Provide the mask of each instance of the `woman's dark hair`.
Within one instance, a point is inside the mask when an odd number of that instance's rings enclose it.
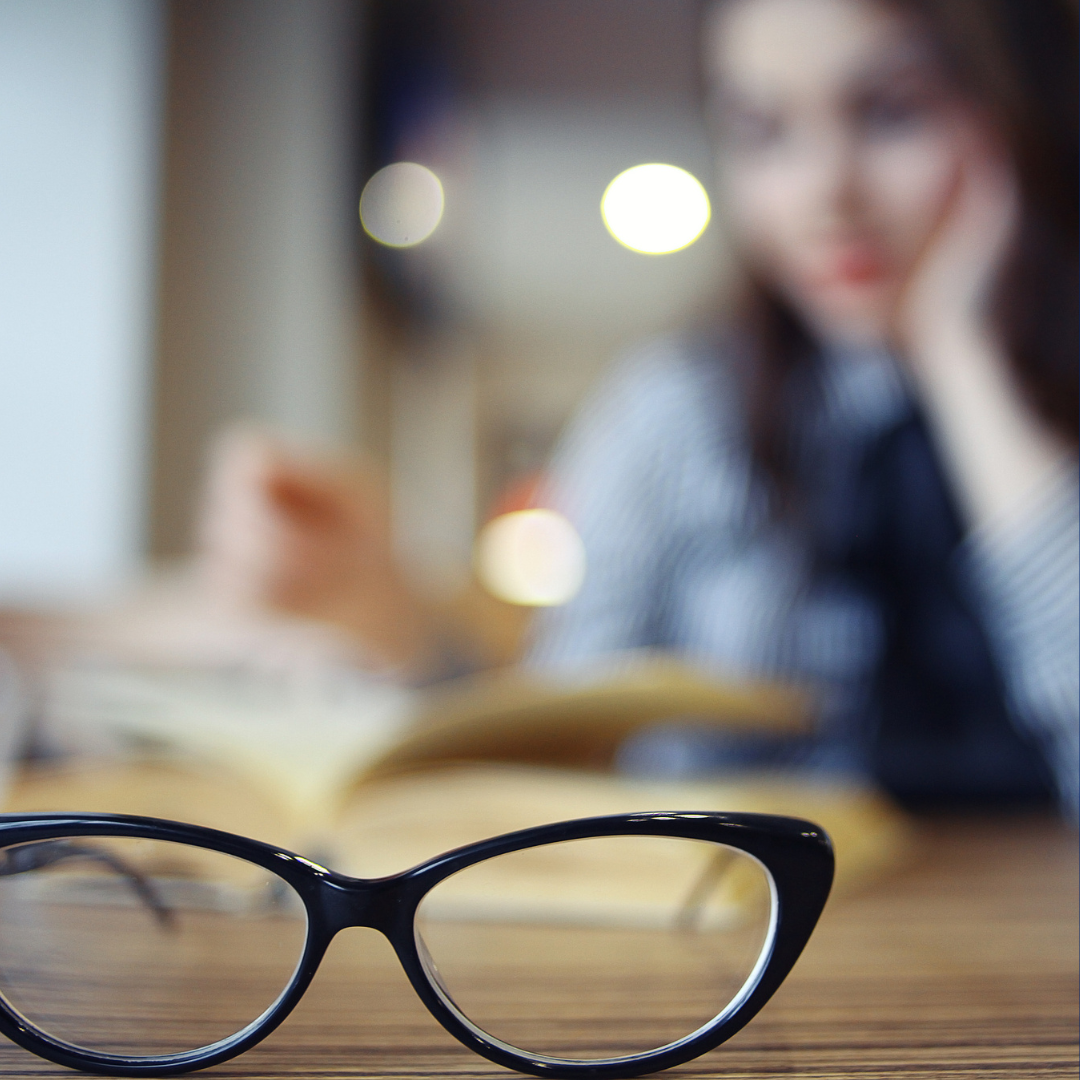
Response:
[[[1022,209],[1016,239],[995,287],[991,312],[1021,387],[1043,420],[1073,443],[1077,442],[1080,399],[1078,392],[1078,184],[1078,33],[1076,0],[882,0],[915,16],[935,39],[961,88],[984,108],[1011,150],[1020,186]],[[784,490],[791,473],[787,418],[794,376],[804,368],[814,351],[809,335],[792,307],[764,282],[749,282],[736,318],[756,348],[748,390],[751,431],[756,462]]]

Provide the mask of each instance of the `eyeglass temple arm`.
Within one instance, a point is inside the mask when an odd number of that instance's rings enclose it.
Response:
[[[69,858],[85,858],[101,863],[126,880],[135,894],[152,913],[161,928],[172,929],[176,926],[175,913],[164,901],[149,879],[121,858],[106,850],[62,840],[48,840],[23,845],[3,851],[3,858],[0,862],[0,877],[25,873],[48,867]]]
[[[725,848],[719,848],[710,858],[701,874],[688,893],[676,918],[676,929],[683,931],[694,930],[710,895],[722,881],[736,856],[734,852]]]

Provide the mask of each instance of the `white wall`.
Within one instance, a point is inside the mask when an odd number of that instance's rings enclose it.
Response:
[[[114,587],[139,568],[143,551],[146,426],[154,286],[154,227],[157,191],[162,74],[162,7],[156,0],[0,0],[0,602],[30,602],[92,595]]]
[[[731,275],[719,212],[696,244],[672,254],[645,255],[623,248],[606,230],[599,207],[607,184],[626,168],[655,160],[684,167],[713,189],[713,157],[695,103],[679,100],[619,105],[536,96],[478,100],[428,148],[418,146],[416,159],[435,168],[445,183],[445,217],[429,241],[398,254],[399,268],[437,299],[451,326],[444,341],[410,342],[418,356],[399,361],[405,373],[394,382],[394,483],[399,549],[431,581],[454,582],[468,573],[471,537],[490,496],[474,474],[485,450],[497,441],[544,441],[555,434],[611,360],[635,342],[684,325],[721,307]],[[480,396],[478,401],[450,390],[465,371]],[[471,482],[452,479],[469,469]]]
[[[464,319],[521,336],[547,337],[554,329],[619,342],[654,333],[714,304],[727,268],[720,221],[714,219],[697,243],[670,255],[644,255],[624,249],[606,231],[599,208],[607,184],[624,169],[647,162],[665,162],[688,169],[711,191],[715,161],[696,110],[682,103],[646,107],[637,102],[624,107],[521,98],[485,101],[475,108],[442,167],[446,197],[445,219],[429,241],[408,253],[421,273],[434,278],[449,309]]]

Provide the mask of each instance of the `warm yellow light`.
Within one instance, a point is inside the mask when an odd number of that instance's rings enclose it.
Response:
[[[400,162],[384,167],[369,179],[362,192],[359,209],[361,221],[365,231],[377,241],[391,247],[411,247],[427,239],[439,225],[444,209],[444,192],[438,177],[427,167],[411,162]]]
[[[545,508],[510,512],[494,519],[482,530],[477,542],[476,569],[482,583],[494,596],[513,604],[531,606],[553,606],[566,603],[579,591],[585,577],[585,551],[581,540],[571,523],[560,514]]]
[[[707,193],[699,181],[687,171],[668,164],[648,163],[627,169],[612,180],[601,199],[601,212],[606,226],[616,240],[631,250],[648,254],[670,253],[689,246],[703,233],[710,219],[711,211]]]

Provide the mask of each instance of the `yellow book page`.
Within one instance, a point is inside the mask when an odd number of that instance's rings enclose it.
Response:
[[[913,850],[913,828],[905,816],[874,790],[787,775],[761,776],[693,783],[648,783],[597,772],[499,764],[452,766],[360,784],[335,820],[315,825],[289,817],[283,806],[230,771],[198,761],[159,763],[84,764],[23,770],[13,786],[5,807],[9,812],[94,811],[147,815],[205,825],[283,846],[346,873],[369,878],[394,873],[459,846],[521,828],[574,818],[654,810],[742,811],[802,816],[826,828],[837,852],[837,890],[849,892],[906,864]]]
[[[332,823],[354,786],[372,779],[450,762],[491,761],[606,767],[623,739],[640,726],[670,717],[688,717],[729,730],[797,731],[805,727],[809,711],[805,695],[778,686],[724,681],[663,657],[634,657],[617,668],[567,680],[543,679],[516,669],[473,677],[420,693],[348,673],[319,683],[282,685],[262,675],[227,670],[88,666],[66,670],[55,682],[51,709],[62,727],[81,730],[92,742],[111,737],[115,753],[203,761],[207,766],[228,768],[263,797],[276,802],[298,829],[316,830]]]

